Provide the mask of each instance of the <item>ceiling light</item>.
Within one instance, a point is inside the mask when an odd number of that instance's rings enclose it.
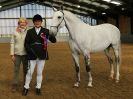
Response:
[[[110,3],[118,5],[121,5],[121,2],[115,1],[111,1]]]
[[[126,8],[121,8],[122,11],[126,10]]]
[[[0,7],[1,8],[2,8],[1,4]]]
[[[106,15],[105,11],[104,13],[103,11],[102,15]]]
[[[91,0],[79,0],[79,2],[83,2],[89,4],[91,3]]]
[[[117,5],[121,5],[121,2],[120,1],[110,0],[102,0],[107,2],[110,3]]]
[[[104,0],[102,1],[110,2],[112,0]]]
[[[77,5],[78,8],[80,8],[80,5]]]

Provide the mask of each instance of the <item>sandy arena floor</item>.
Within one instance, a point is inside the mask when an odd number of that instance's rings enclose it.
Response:
[[[46,62],[43,74],[42,92],[42,96],[36,96],[35,94],[36,74],[36,70],[34,73],[29,92],[28,96],[25,97],[21,95],[23,86],[23,80],[22,67],[21,65],[20,72],[20,80],[18,90],[16,93],[12,93],[11,90],[11,82],[13,74],[13,69],[14,67],[9,54],[10,46],[9,44],[0,44],[0,99],[133,99],[133,44],[122,44],[122,63],[120,73],[121,74],[120,79],[120,83],[117,84],[113,81],[108,80],[109,72],[109,65],[107,60],[106,57],[103,52],[92,54],[91,55],[92,74],[93,78],[93,88],[87,88],[87,73],[86,73],[82,54],[80,57],[81,61],[80,60],[81,68],[81,83],[80,88],[73,88],[75,74],[75,70],[74,65],[71,54],[71,52],[67,43],[60,43],[52,44],[50,43],[48,48],[49,50],[49,57],[50,59]]]

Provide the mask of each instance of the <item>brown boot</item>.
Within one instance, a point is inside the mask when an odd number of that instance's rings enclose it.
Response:
[[[11,90],[13,93],[17,91],[17,84],[13,84]]]

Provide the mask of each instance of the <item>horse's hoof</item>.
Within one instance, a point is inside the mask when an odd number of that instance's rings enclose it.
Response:
[[[119,80],[115,80],[115,83],[119,83]]]
[[[114,80],[114,78],[109,77],[108,80],[110,81]]]
[[[92,88],[94,86],[90,83],[88,83],[88,88]]]
[[[75,83],[73,87],[78,88],[79,88],[79,83]]]
[[[108,80],[114,80],[114,77],[113,76],[109,76]]]
[[[73,88],[79,88],[79,86],[75,86],[74,84]]]

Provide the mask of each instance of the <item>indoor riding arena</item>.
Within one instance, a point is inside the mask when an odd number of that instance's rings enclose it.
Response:
[[[0,99],[133,99],[133,37],[133,0],[0,0]],[[41,26],[51,30],[52,20],[54,13],[53,7],[59,10],[61,6],[63,7],[62,12],[65,10],[72,12],[76,16],[82,21],[87,24],[93,26],[102,25],[100,24],[108,23],[112,24],[117,27],[120,31],[121,48],[121,52],[120,59],[121,57],[120,70],[120,78],[119,82],[115,82],[115,78],[109,78],[110,74],[110,64],[104,52],[105,50],[94,53],[93,52],[90,54],[91,58],[90,58],[92,78],[93,80],[92,87],[87,87],[88,81],[88,77],[85,64],[83,53],[81,51],[79,56],[80,62],[80,83],[79,87],[75,87],[74,85],[76,78],[75,63],[73,59],[72,54],[71,48],[68,43],[70,39],[73,40],[71,37],[69,27],[62,27],[58,32],[56,36],[56,43],[47,42],[48,58],[45,62],[42,77],[41,90],[41,94],[39,95],[36,94],[37,74],[37,65],[35,68],[32,77],[27,96],[22,95],[25,82],[24,83],[23,64],[21,63],[18,76],[19,76],[18,83],[15,91],[12,90],[14,72],[15,64],[12,58],[11,50],[12,42],[12,37],[17,30],[19,23],[19,18],[24,17],[27,21],[27,30],[34,27],[33,20],[33,16],[37,14],[41,15],[43,20]],[[111,47],[110,52],[112,55],[114,66],[116,66],[114,52]],[[114,72],[116,75],[116,68],[114,68]],[[99,46],[103,42],[99,42]],[[96,36],[101,36],[98,35],[98,31]],[[58,25],[57,29],[60,27]],[[81,38],[83,36],[81,33]],[[21,42],[21,37],[19,39]],[[13,55],[16,56],[16,54]]]

